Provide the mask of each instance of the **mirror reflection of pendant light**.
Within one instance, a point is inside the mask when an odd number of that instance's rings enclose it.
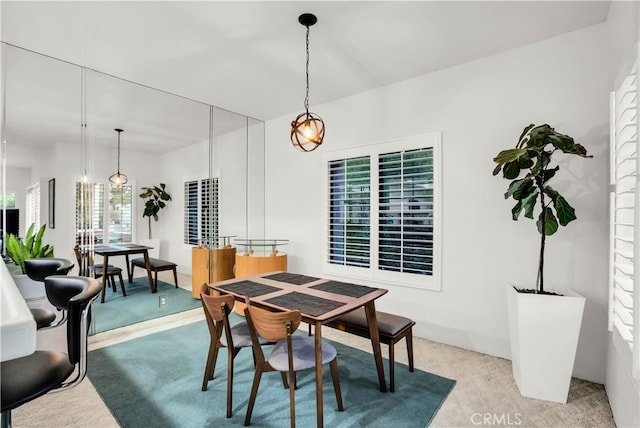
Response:
[[[304,152],[312,151],[322,144],[325,131],[324,121],[316,114],[309,112],[309,27],[313,25],[317,22],[317,17],[311,13],[306,13],[299,16],[298,20],[302,25],[306,27],[306,94],[304,103],[305,111],[297,116],[295,120],[291,123],[291,141],[296,148]]]
[[[120,163],[120,135],[123,130],[121,129],[114,129],[118,133],[117,148],[117,172],[109,177],[109,181],[115,185],[120,186],[127,183],[128,179],[126,175],[121,173],[119,169]]]

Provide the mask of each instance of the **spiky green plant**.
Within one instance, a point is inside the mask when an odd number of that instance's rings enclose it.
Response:
[[[7,253],[20,268],[23,274],[25,273],[25,267],[24,260],[31,258],[44,258],[53,257],[53,246],[47,245],[42,246],[42,240],[47,224],[43,224],[35,235],[33,233],[36,224],[31,224],[23,240],[12,234],[8,234],[6,246]]]
[[[540,210],[536,224],[541,237],[538,272],[536,284],[536,293],[544,293],[544,280],[543,273],[544,263],[545,241],[546,236],[553,235],[558,229],[559,225],[564,226],[576,219],[575,211],[565,198],[548,184],[559,169],[558,165],[551,167],[552,156],[556,151],[588,158],[587,151],[582,145],[575,143],[573,138],[557,132],[547,124],[537,126],[531,124],[524,128],[515,148],[501,151],[493,160],[498,164],[493,171],[493,175],[497,175],[501,170],[505,179],[512,180],[505,195],[505,199],[511,197],[516,201],[516,205],[512,208],[512,220],[517,220],[523,211],[525,217],[532,219],[537,206]],[[520,179],[521,173],[526,174]]]

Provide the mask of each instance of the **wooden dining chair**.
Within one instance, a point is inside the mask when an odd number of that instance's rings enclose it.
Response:
[[[291,428],[295,427],[295,406],[296,372],[308,369],[315,368],[315,338],[302,335],[293,335],[302,320],[300,311],[272,312],[253,306],[247,297],[245,313],[251,336],[254,355],[256,362],[256,367],[246,415],[244,425],[249,426],[262,373],[270,371],[278,371],[282,374],[285,387],[289,389],[290,401],[290,420]],[[336,348],[323,340],[322,345],[322,365],[329,363],[337,402],[338,410],[343,412],[343,405],[339,380]],[[266,360],[261,345],[258,339],[259,335],[275,344]],[[288,373],[289,384],[287,385],[285,373]]]
[[[229,315],[234,306],[234,297],[230,295],[215,296],[211,295],[212,289],[204,282],[200,289],[200,297],[210,334],[210,342],[207,360],[202,385],[202,391],[207,391],[208,381],[213,380],[219,348],[227,348],[227,401],[226,416],[230,419],[232,411],[233,365],[235,357],[242,348],[252,346],[248,325],[245,321],[231,326],[229,322]],[[268,344],[266,340],[259,336],[258,340],[260,344]]]

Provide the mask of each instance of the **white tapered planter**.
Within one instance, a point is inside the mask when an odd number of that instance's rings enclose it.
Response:
[[[527,293],[518,293],[512,284],[507,284],[507,300],[513,376],[522,396],[561,403],[566,403],[573,369],[585,302],[585,298],[571,291],[562,296],[546,295]]]

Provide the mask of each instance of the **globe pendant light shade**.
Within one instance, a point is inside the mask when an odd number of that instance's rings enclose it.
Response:
[[[109,177],[109,181],[113,184],[119,187],[127,183],[128,179],[126,175],[121,173],[119,169],[120,163],[120,135],[123,130],[121,129],[114,129],[118,133],[117,148],[117,172]]]
[[[322,144],[324,136],[325,129],[323,120],[316,114],[307,111],[298,115],[295,120],[291,123],[291,141],[296,148],[304,152],[312,151]]]
[[[304,152],[309,152],[314,150],[322,144],[325,132],[325,126],[323,120],[316,114],[309,112],[309,27],[313,25],[317,22],[316,16],[312,14],[306,13],[299,16],[298,20],[302,25],[306,27],[306,94],[304,103],[305,111],[297,116],[295,120],[291,122],[291,131],[290,136],[292,144],[298,149]]]

